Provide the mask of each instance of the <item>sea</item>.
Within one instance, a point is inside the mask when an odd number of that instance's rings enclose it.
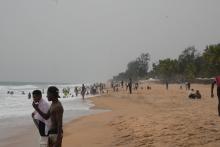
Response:
[[[43,91],[43,98],[47,101],[46,94],[47,88],[52,85],[58,87],[60,94],[60,100],[64,108],[64,124],[78,117],[100,112],[103,110],[93,110],[90,108],[94,106],[88,98],[90,97],[94,97],[94,95],[86,95],[86,100],[82,100],[81,95],[76,96],[74,92],[74,87],[81,87],[82,84],[70,84],[48,83],[14,82],[0,82],[0,139],[0,146],[4,146],[7,142],[7,141],[11,136],[15,136],[20,133],[19,130],[24,131],[20,128],[27,128],[27,126],[34,126],[31,116],[31,114],[34,110],[32,106],[33,99],[28,99],[28,94],[32,92],[37,89]],[[71,94],[67,97],[63,99],[64,95],[62,92],[63,88],[69,88]],[[84,84],[88,86],[90,84]],[[52,102],[47,102],[50,103]]]

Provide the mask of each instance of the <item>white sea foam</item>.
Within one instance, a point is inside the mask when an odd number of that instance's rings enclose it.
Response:
[[[28,99],[28,93],[33,91],[37,89],[44,90],[43,98],[46,99],[46,91],[49,86],[48,84],[38,84],[40,83],[34,84],[30,83],[26,84],[14,83],[10,83],[2,84],[0,81],[0,133],[1,131],[0,140],[0,146],[8,146],[8,139],[15,135],[19,135],[23,133],[28,126],[30,127],[34,125],[32,121],[31,114],[34,110],[32,106],[32,99]],[[61,97],[65,96],[61,93],[63,88],[69,87],[71,93],[74,97],[69,96],[69,98],[59,98],[64,108],[64,114],[63,119],[64,123],[68,122],[81,116],[89,115],[90,114],[102,112],[102,110],[91,110],[90,107],[93,106],[88,100],[82,100],[81,96],[80,94],[77,98],[74,94],[74,90],[75,86],[80,87],[83,85],[81,84],[64,84],[60,85],[54,85],[59,88],[60,92]],[[13,95],[9,94],[8,95],[8,91],[13,91],[14,93]],[[90,95],[87,95],[86,98],[91,97]],[[14,141],[10,141],[11,144]],[[25,146],[25,142],[24,145],[21,146]]]
[[[50,86],[48,85],[37,86],[35,85],[3,85],[1,86],[0,87],[0,119],[26,116],[30,115],[33,111],[32,103],[32,99],[28,99],[28,92],[32,93],[32,91],[37,89],[42,90],[43,88],[46,93],[46,87]],[[84,111],[85,110],[89,110],[89,108],[93,105],[86,101],[82,101],[81,96],[75,97],[71,97],[67,98],[59,98],[62,103],[65,111],[66,111],[70,110],[79,112],[80,110]],[[74,95],[74,87],[76,86],[78,87],[82,85],[80,84],[70,84],[68,85],[56,85],[60,90],[60,92],[61,92],[63,88],[69,87],[70,88],[70,92]],[[12,95],[8,94],[8,91],[12,91],[15,93]],[[46,99],[46,95],[44,93],[42,97]],[[60,93],[60,97],[64,97],[62,93]],[[23,91],[26,94],[22,94]],[[90,97],[92,96],[88,96],[86,97]]]

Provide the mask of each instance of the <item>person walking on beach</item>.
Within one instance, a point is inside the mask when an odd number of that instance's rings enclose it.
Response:
[[[214,96],[213,89],[214,91],[214,87],[215,83],[217,86],[217,90],[218,104],[218,114],[220,117],[220,76],[217,76],[213,82],[212,81],[211,90],[211,95],[212,99]]]
[[[132,95],[132,79],[130,77],[128,85],[130,95],[131,93]]]
[[[86,93],[86,89],[84,85],[85,84],[82,84],[81,93],[83,99],[84,101],[85,93]]]
[[[64,111],[63,107],[61,103],[58,99],[60,97],[59,94],[59,90],[57,87],[53,86],[50,86],[47,91],[47,95],[48,101],[52,101],[52,103],[50,107],[48,112],[46,113],[42,112],[39,108],[38,104],[32,103],[34,104],[32,104],[34,108],[43,118],[47,120],[50,118],[51,120],[51,124],[50,129],[48,133],[49,134],[49,138],[48,143],[49,141],[49,147],[60,147],[62,146],[63,130],[63,115]]]
[[[39,131],[41,137],[42,136],[46,136],[48,135],[48,131],[50,127],[50,120],[46,120],[36,111],[35,110],[32,114],[32,116],[33,120]],[[42,94],[40,90],[35,90],[32,92],[33,98],[33,102],[36,104],[38,104],[38,108],[44,113],[47,113],[49,109],[50,105],[42,98]]]

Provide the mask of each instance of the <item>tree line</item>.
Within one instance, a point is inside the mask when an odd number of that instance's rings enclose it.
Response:
[[[199,77],[200,78],[210,78],[214,77],[219,74],[220,74],[220,44],[216,44],[212,45],[208,45],[202,52],[197,51],[194,46],[189,47],[183,50],[181,54],[176,59],[172,59],[168,58],[164,59],[152,64],[152,68],[153,69],[149,70],[150,55],[149,53],[143,53],[138,57],[134,60],[128,63],[126,71],[124,72],[119,73],[118,75],[113,77],[114,82],[115,81],[126,80],[130,78],[134,79],[132,80],[137,80],[151,78],[155,78],[159,79],[163,81],[175,82],[179,82],[192,81]]]

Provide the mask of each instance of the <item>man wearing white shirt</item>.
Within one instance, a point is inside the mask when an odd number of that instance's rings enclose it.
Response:
[[[35,110],[32,114],[32,116],[34,120],[35,124],[36,124],[40,134],[40,136],[46,136],[48,135],[48,131],[50,128],[50,119],[46,120],[36,111]],[[35,90],[34,92],[33,90],[32,96],[33,94],[33,99],[34,103],[38,103],[38,107],[42,112],[47,113],[49,110],[50,106],[47,101],[42,98],[42,94],[40,90]]]

